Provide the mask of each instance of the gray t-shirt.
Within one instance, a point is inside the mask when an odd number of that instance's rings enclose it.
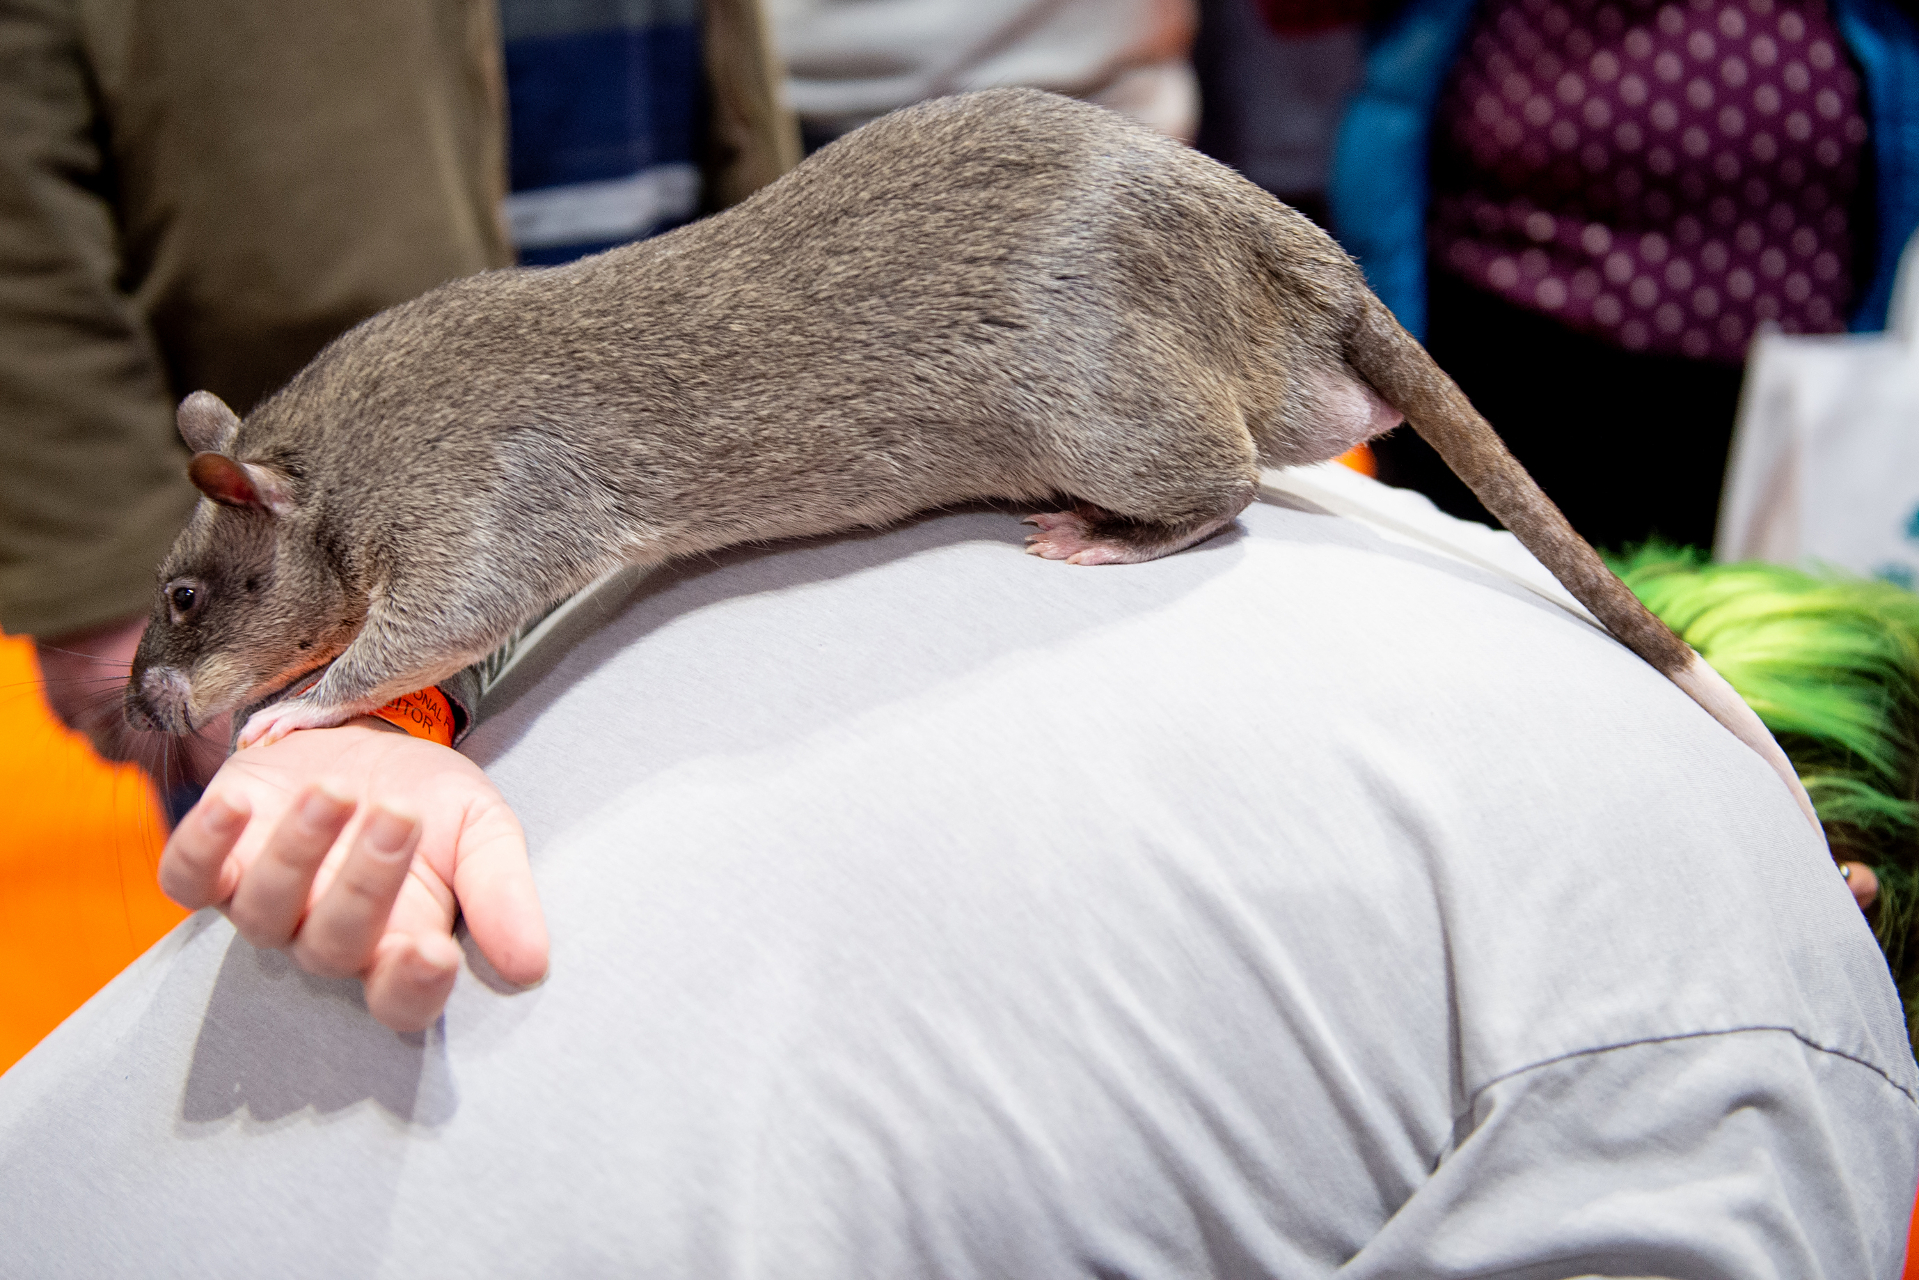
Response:
[[[541,646],[501,681],[469,743],[524,818],[554,942],[550,980],[516,995],[463,975],[442,1025],[406,1038],[371,1022],[353,984],[313,979],[239,941],[217,914],[194,916],[0,1080],[0,1275],[244,1277],[1179,1277],[1895,1277],[1919,1165],[1919,1082],[1885,966],[1832,864],[1767,766],[1635,656],[1517,582],[1308,503],[1262,503],[1202,547],[1146,566],[1079,568],[1022,556],[1012,514],[959,511],[886,532],[734,552],[671,568],[566,616],[572,642]]]

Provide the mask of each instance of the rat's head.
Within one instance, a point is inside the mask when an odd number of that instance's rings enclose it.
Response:
[[[215,717],[260,699],[329,662],[345,647],[359,621],[344,619],[346,595],[338,574],[317,547],[296,497],[294,479],[281,467],[248,458],[239,441],[241,421],[218,397],[203,391],[187,397],[177,413],[181,436],[194,451],[188,475],[204,497],[160,568],[154,609],[134,659],[126,697],[127,718],[136,728],[181,733],[199,728]]]

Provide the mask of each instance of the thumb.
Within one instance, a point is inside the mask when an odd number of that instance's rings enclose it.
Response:
[[[503,979],[517,985],[530,985],[543,979],[548,969],[549,939],[530,868],[523,829],[507,804],[499,798],[476,803],[463,824],[455,852],[453,886],[468,928],[478,948]]]

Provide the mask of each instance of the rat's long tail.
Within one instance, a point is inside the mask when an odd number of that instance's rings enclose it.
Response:
[[[1808,796],[1793,767],[1766,727],[1730,684],[1643,605],[1578,534],[1450,378],[1377,299],[1368,294],[1365,309],[1348,343],[1347,360],[1391,405],[1398,409],[1480,500],[1614,636],[1671,680],[1770,764],[1790,789],[1815,829],[1822,829]]]

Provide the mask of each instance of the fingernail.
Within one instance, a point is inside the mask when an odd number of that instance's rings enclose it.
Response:
[[[375,851],[390,855],[399,854],[407,845],[417,824],[413,818],[381,807],[376,809],[367,822],[365,833],[367,841]]]
[[[430,986],[443,979],[447,973],[457,971],[464,955],[451,938],[435,938],[419,938],[415,940],[410,977],[417,985]]]
[[[211,796],[202,801],[205,806],[203,821],[212,834],[222,839],[234,836],[244,828],[247,815],[223,796]]]
[[[340,795],[326,784],[322,783],[315,786],[301,804],[301,815],[308,822],[317,825],[323,825],[337,818],[340,810],[351,805],[350,798]]]

